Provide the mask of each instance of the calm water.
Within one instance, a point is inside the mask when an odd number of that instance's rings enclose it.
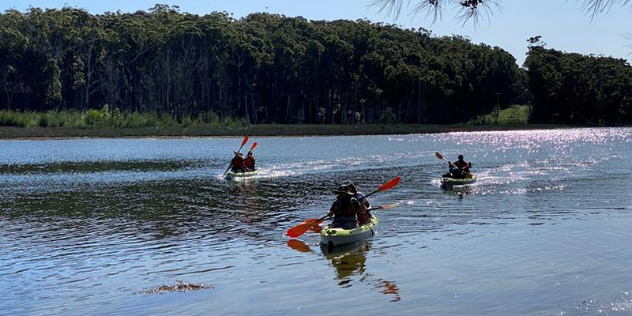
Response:
[[[351,137],[250,138],[259,143],[256,151],[262,172],[254,181],[225,182],[221,178],[233,150],[239,146],[241,138],[23,140],[0,141],[0,315],[338,315],[344,312],[361,315],[631,315],[632,311],[632,128],[584,129]],[[403,177],[399,187],[372,195],[373,205],[400,203],[398,207],[374,212],[380,219],[379,233],[370,241],[329,253],[320,249],[318,236],[310,232],[291,242],[283,232],[306,219],[324,215],[334,197],[330,189],[350,178],[368,193],[399,174]],[[441,190],[437,177],[446,171],[446,164],[434,156],[436,150],[453,161],[460,152],[473,163],[478,183],[450,191]],[[165,284],[175,285],[180,281],[211,286],[208,290],[160,294],[141,294]]]

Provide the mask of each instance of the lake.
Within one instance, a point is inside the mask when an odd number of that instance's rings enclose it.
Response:
[[[632,128],[582,128],[521,131],[339,137],[251,137],[245,149],[258,142],[255,152],[261,172],[254,180],[226,181],[221,177],[243,138],[177,138],[0,140],[0,315],[338,315],[342,313],[360,315],[631,315],[632,305]],[[324,216],[335,198],[331,190],[350,179],[366,194],[398,175],[402,177],[398,187],[371,195],[373,205],[400,204],[393,208],[373,211],[380,221],[377,235],[365,242],[331,251],[319,247],[319,235],[309,232],[292,241],[284,233],[304,220]],[[462,152],[479,179],[475,184],[444,191],[438,182],[448,165],[434,156],[436,151],[452,161]],[[204,284],[204,290],[148,294],[152,289],[181,283]]]

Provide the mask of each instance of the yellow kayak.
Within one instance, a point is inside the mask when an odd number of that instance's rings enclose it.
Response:
[[[327,226],[320,232],[321,244],[325,245],[330,248],[341,245],[348,244],[367,239],[375,235],[378,222],[376,215],[372,215],[370,222],[352,229],[334,228]]]

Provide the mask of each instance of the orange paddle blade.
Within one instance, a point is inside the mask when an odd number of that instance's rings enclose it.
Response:
[[[390,189],[396,186],[400,181],[401,177],[399,176],[397,176],[397,177],[379,187],[376,191],[382,191]]]
[[[248,142],[249,136],[245,136],[241,144],[241,148],[242,147]]]
[[[326,216],[319,219],[309,219],[304,222],[289,229],[285,234],[291,238],[295,238],[300,236],[309,230],[312,226],[316,225],[322,221],[326,218]]]
[[[323,229],[323,227],[321,227],[320,223],[323,223],[321,222],[318,223],[320,224],[316,224],[310,227],[309,231],[315,233],[319,234]]]

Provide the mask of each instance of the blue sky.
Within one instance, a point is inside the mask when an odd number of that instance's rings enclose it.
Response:
[[[186,0],[172,1],[120,0],[98,1],[64,0],[0,0],[0,11],[11,9],[24,11],[30,6],[42,8],[59,8],[66,6],[83,8],[94,14],[112,11],[132,12],[153,7],[155,3],[161,3],[179,6],[181,11],[202,15],[215,11],[226,11],[233,14],[236,19],[255,12],[265,12],[282,14],[290,17],[301,16],[310,20],[330,20],[343,19],[354,20],[362,18],[375,22],[382,22],[399,25],[404,28],[416,28],[421,27],[431,30],[433,34],[439,36],[456,34],[468,37],[475,43],[483,43],[493,46],[498,46],[510,52],[521,66],[528,48],[526,39],[532,36],[541,35],[548,48],[569,52],[603,55],[626,59],[632,62],[632,39],[624,38],[624,34],[632,34],[632,6],[615,6],[608,12],[603,13],[593,18],[580,8],[583,1],[565,0],[532,0],[528,1],[502,0],[500,8],[492,7],[492,14],[475,25],[468,21],[465,25],[455,18],[458,12],[456,8],[446,8],[440,20],[434,23],[432,17],[427,17],[422,13],[412,17],[406,10],[396,19],[385,12],[379,12],[379,8],[369,6],[373,0],[320,0],[316,1],[302,0],[222,0],[200,1]],[[413,5],[416,0],[410,0]]]

